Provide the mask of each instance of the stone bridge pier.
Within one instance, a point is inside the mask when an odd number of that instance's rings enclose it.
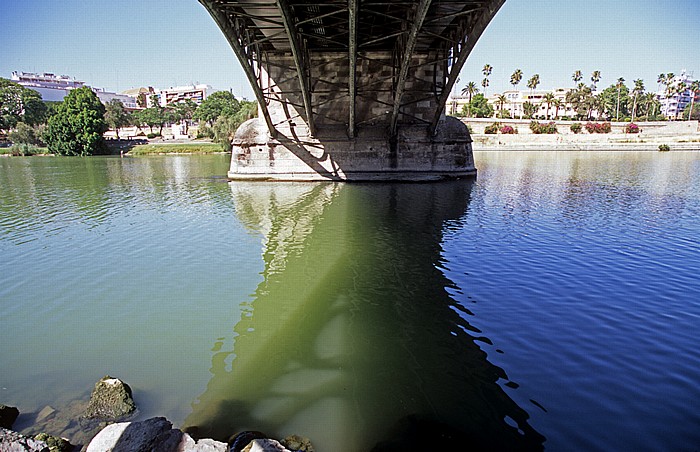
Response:
[[[403,0],[399,1],[339,0],[199,0],[214,18],[232,47],[254,91],[259,108],[258,117],[242,124],[235,134],[229,179],[293,180],[427,180],[475,175],[470,136],[466,126],[456,119],[444,115],[444,106],[461,69],[479,37],[505,0]]]

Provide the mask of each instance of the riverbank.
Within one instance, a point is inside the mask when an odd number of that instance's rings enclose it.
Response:
[[[127,152],[128,155],[151,155],[174,154],[201,154],[226,153],[221,145],[217,143],[196,141],[191,142],[171,143],[152,143],[136,145]]]
[[[640,133],[633,134],[624,132],[626,123],[612,123],[612,132],[607,134],[590,134],[586,132],[576,134],[571,131],[572,121],[556,121],[557,133],[549,135],[533,134],[529,128],[530,120],[498,120],[500,124],[511,126],[517,130],[518,134],[484,134],[485,128],[495,122],[493,119],[479,119],[471,118],[462,120],[472,130],[473,149],[477,151],[499,150],[504,151],[659,151],[659,146],[666,145],[673,151],[700,151],[700,133],[698,121],[670,122],[639,123]]]

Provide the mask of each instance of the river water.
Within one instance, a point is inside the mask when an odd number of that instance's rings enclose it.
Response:
[[[48,404],[59,412],[76,400],[85,400],[96,380],[108,373],[131,384],[142,419],[160,414],[200,435],[223,439],[242,429],[257,429],[279,438],[291,433],[308,436],[320,452],[402,450],[446,444],[492,450],[696,450],[700,443],[700,153],[476,152],[477,180],[424,184],[226,183],[229,156],[177,156],[134,158],[0,158],[0,403],[18,406],[23,413],[16,426],[30,432],[35,414]]]

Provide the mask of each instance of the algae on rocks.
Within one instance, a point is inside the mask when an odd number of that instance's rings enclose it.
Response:
[[[97,419],[109,421],[114,420],[121,420],[133,414],[136,410],[136,406],[133,398],[132,391],[129,385],[117,378],[113,378],[108,375],[101,379],[96,383],[91,395],[89,403],[84,415],[85,419]]]

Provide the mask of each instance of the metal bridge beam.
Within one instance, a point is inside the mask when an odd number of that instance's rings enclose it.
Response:
[[[357,51],[358,47],[357,36],[358,14],[358,5],[360,0],[348,0],[349,30],[349,78],[348,82],[349,96],[348,131],[348,136],[354,139],[356,131],[356,121],[355,117],[356,111],[357,56]]]
[[[294,24],[294,17],[287,0],[276,0],[276,5],[280,12],[286,33],[289,39],[293,58],[297,73],[303,102],[310,134],[313,137],[316,133],[312,109],[310,92],[308,84],[310,78],[308,60],[300,42],[299,35]]]
[[[420,0],[417,7],[413,23],[407,35],[400,61],[400,68],[395,90],[394,101],[390,123],[390,136],[395,138],[397,131],[398,117],[400,112],[401,102],[405,88],[405,84],[415,46],[418,33],[428,12],[432,0]]]

